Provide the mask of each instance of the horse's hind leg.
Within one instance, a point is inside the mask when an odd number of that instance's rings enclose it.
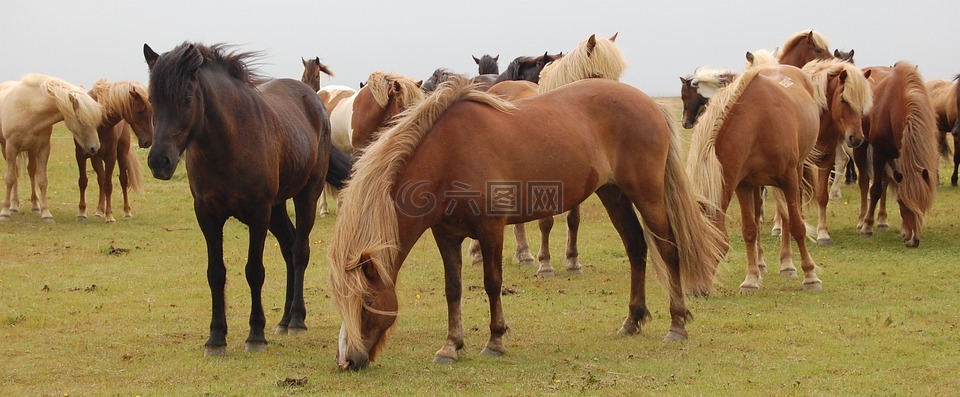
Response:
[[[619,188],[612,185],[605,185],[596,191],[624,245],[629,262],[631,275],[628,314],[619,331],[620,334],[631,335],[640,333],[642,325],[651,319],[651,314],[647,307],[645,300],[645,279],[647,248],[643,229],[636,215],[632,204]]]
[[[333,188],[328,184],[323,190],[320,196],[318,210],[319,208],[319,216],[324,217],[329,215],[327,200],[327,191]]]
[[[533,265],[535,260],[530,251],[525,229],[525,223],[519,223],[514,225],[514,232],[517,245],[515,256],[521,265]]]
[[[761,276],[758,264],[758,252],[757,247],[759,244],[759,229],[756,220],[758,219],[755,213],[755,197],[759,188],[742,184],[736,187],[736,194],[740,205],[741,213],[742,233],[745,245],[747,262],[745,279],[740,285],[741,292],[752,292],[758,290],[760,286]]]
[[[582,274],[582,266],[578,258],[578,235],[580,220],[580,205],[572,207],[567,216],[568,233],[566,253],[566,269],[568,273],[575,274]]]
[[[539,267],[536,274],[537,277],[552,277],[555,275],[554,270],[551,264],[551,259],[549,249],[549,240],[550,232],[554,224],[554,216],[549,216],[538,221],[538,225],[541,233],[541,244],[538,256]]]
[[[828,199],[842,198],[841,188],[845,181],[848,175],[846,171],[849,158],[842,147],[846,144],[840,143],[835,151],[835,158],[832,173],[833,179],[832,183],[829,181],[830,171],[822,168],[819,176],[823,181],[819,185],[830,185]],[[826,174],[827,179],[823,178]]]
[[[482,265],[483,261],[479,240],[472,239],[468,247],[468,254],[472,259],[472,265],[477,266]]]
[[[136,160],[131,150],[129,140],[126,144],[118,144],[117,153],[117,161],[118,177],[121,188],[123,202],[124,218],[132,218],[132,208],[129,201],[129,182],[131,169],[130,162]],[[108,206],[112,206],[112,195],[108,197]],[[112,180],[112,171],[108,175]]]
[[[324,186],[324,176],[327,172],[325,161],[322,172],[315,173],[308,182],[306,187],[294,196],[294,204],[296,223],[292,248],[292,283],[289,278],[291,274],[288,266],[287,295],[290,301],[285,310],[289,312],[288,332],[292,335],[302,334],[308,329],[305,323],[306,311],[303,291],[305,272],[308,266],[311,253],[310,242],[310,235],[315,224],[317,215],[317,203]]]
[[[13,211],[11,200],[12,196],[16,191],[16,180],[18,176],[18,171],[17,154],[12,145],[7,145],[4,147],[5,153],[4,153],[7,163],[7,169],[4,177],[5,187],[5,197],[2,209],[0,209],[0,221],[6,221],[11,219],[11,215]]]
[[[462,281],[461,277],[462,261],[461,250],[463,239],[446,234],[435,228],[432,231],[443,261],[445,281],[445,294],[448,310],[448,335],[443,347],[437,351],[433,360],[434,363],[452,363],[459,359],[464,350],[461,296],[462,298]]]
[[[834,167],[834,179],[833,186],[828,189],[829,179],[832,170],[824,166],[829,165],[829,155],[817,164],[818,179],[815,190],[818,212],[817,243],[823,246],[831,246],[833,242],[828,230],[827,211],[827,206],[831,198],[834,197],[833,190],[840,191],[840,184],[842,180],[842,169],[846,167],[847,155],[839,148],[832,154],[835,156]],[[842,157],[844,160],[842,166],[839,161]]]
[[[502,286],[502,258],[503,226],[494,225],[478,232],[484,263],[484,288],[488,297],[491,315],[490,324],[490,338],[481,354],[500,356],[506,352],[501,339],[508,329],[504,318],[501,300]]]
[[[758,227],[762,222],[763,196],[763,189],[754,189],[753,198],[755,212],[754,212]],[[757,249],[757,265],[761,273],[766,272],[767,266],[764,257],[764,250],[759,238],[758,238],[756,247]]]
[[[97,208],[94,214],[95,217],[105,217],[106,209],[106,192],[105,169],[105,163],[103,157],[96,156],[91,158],[91,165],[97,176],[98,188],[98,201]],[[112,181],[110,181],[111,187],[112,192]]]
[[[102,175],[97,177],[100,179],[101,193],[101,205],[98,209],[102,208],[103,214],[106,223],[112,223],[116,222],[112,208],[113,176],[113,172],[117,162],[116,149],[112,155],[108,154],[103,163]],[[125,175],[121,174],[121,179],[125,179]]]
[[[78,213],[76,217],[77,221],[84,221],[87,219],[86,208],[86,197],[85,193],[88,185],[89,179],[86,174],[86,168],[87,158],[84,151],[79,146],[75,145],[75,152],[77,165],[79,170],[78,183],[79,195],[80,195],[78,208],[79,207]]]
[[[958,169],[960,169],[960,131],[955,129],[953,135],[953,143],[954,141],[953,150],[953,170],[951,176],[951,186],[958,186]]]
[[[887,193],[888,189],[891,178],[887,177],[883,185],[883,189],[880,195],[880,200],[878,204],[876,222],[877,227],[877,231],[883,232],[889,230],[889,222],[887,210],[886,211]]]
[[[28,167],[34,169],[36,173],[36,184],[39,191],[39,212],[41,217],[41,221],[45,223],[55,223],[54,219],[49,209],[47,197],[48,180],[47,175],[47,167],[50,151],[50,146],[47,146],[37,151],[36,155],[31,157]]]
[[[857,226],[857,231],[860,235],[865,236],[872,235],[872,224],[869,233],[864,230],[864,223],[867,213],[869,200],[870,178],[870,163],[868,153],[869,145],[865,143],[854,149],[854,162],[859,170],[858,179],[858,186],[860,193],[860,205]]]
[[[31,212],[39,214],[42,212],[40,199],[38,195],[38,188],[37,184],[39,160],[37,152],[28,152],[27,172],[30,182],[30,190]],[[44,165],[44,172],[46,169]],[[49,149],[48,151],[48,157],[49,155]]]

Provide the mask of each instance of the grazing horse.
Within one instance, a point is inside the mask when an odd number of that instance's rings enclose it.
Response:
[[[873,235],[874,213],[890,179],[885,177],[889,166],[897,191],[897,199],[901,215],[901,235],[905,246],[913,248],[918,247],[925,214],[932,206],[937,186],[937,162],[936,115],[924,82],[915,66],[905,61],[899,61],[889,70],[888,75],[877,82],[873,89],[875,106],[869,117],[869,130],[868,134],[872,159],[872,183],[869,193],[869,207],[862,201],[859,228],[860,235],[869,236]],[[861,190],[864,185],[862,181],[865,172],[861,171]],[[861,199],[867,198],[862,190]]]
[[[819,134],[815,148],[817,156],[813,159],[819,170],[817,182],[816,198],[819,210],[818,214],[817,241],[819,245],[833,245],[828,231],[826,209],[830,196],[829,178],[834,169],[838,146],[843,145],[851,149],[860,146],[864,139],[862,120],[869,113],[873,103],[872,94],[868,80],[871,71],[862,71],[851,63],[837,59],[815,60],[808,63],[802,69],[812,80],[815,93],[814,97],[819,102],[821,110]]]
[[[800,69],[787,65],[764,65],[748,69],[713,98],[712,102],[695,127],[689,151],[687,170],[696,191],[703,195],[707,201],[705,208],[717,227],[725,230],[726,211],[735,191],[740,205],[743,238],[746,244],[747,268],[745,280],[740,286],[742,291],[755,291],[760,287],[762,256],[758,236],[757,213],[762,186],[771,185],[783,190],[788,212],[782,219],[796,242],[802,258],[804,290],[820,289],[822,284],[815,271],[815,264],[806,247],[806,228],[800,212],[801,189],[810,190],[812,186],[800,186],[805,179],[808,157],[813,150],[818,134],[820,109],[811,80]],[[781,275],[795,277],[796,271],[789,254],[790,248],[787,233],[782,234]]]
[[[148,164],[155,178],[169,180],[184,153],[195,213],[207,247],[207,279],[212,295],[212,315],[209,338],[205,344],[205,355],[226,355],[227,324],[224,290],[226,275],[223,254],[223,225],[232,216],[248,226],[249,244],[245,274],[251,292],[250,329],[246,344],[246,351],[263,351],[267,344],[264,332],[266,321],[261,298],[264,279],[263,250],[268,230],[276,237],[287,268],[287,284],[283,315],[275,332],[297,334],[306,332],[306,311],[303,294],[304,273],[310,257],[310,233],[315,222],[317,202],[325,180],[336,184],[349,170],[328,170],[338,152],[331,152],[329,119],[316,93],[303,83],[289,79],[266,80],[250,69],[247,63],[255,54],[231,52],[222,44],[210,46],[185,42],[160,56],[145,44],[144,55],[149,68],[149,92],[154,111],[155,140],[148,157]],[[288,218],[287,203],[293,197],[297,225]]]
[[[728,70],[718,70],[705,67],[701,67],[696,69],[694,73],[688,75],[680,78],[682,84],[681,89],[681,101],[683,105],[682,120],[681,120],[683,128],[690,129],[695,125],[697,119],[704,110],[710,99],[716,94],[718,90],[726,86],[736,78],[737,74]]]
[[[482,75],[489,74],[498,75],[500,74],[498,65],[499,55],[492,57],[487,54],[478,59],[474,56],[472,56],[473,59],[478,66],[478,75]]]
[[[421,88],[423,81],[416,81],[400,75],[380,72],[374,72],[369,77],[364,87],[357,92],[353,105],[351,124],[352,128],[351,143],[353,150],[362,150],[377,139],[379,132],[397,115],[424,100],[424,94]]]
[[[829,59],[834,58],[829,49],[830,45],[823,35],[812,30],[796,33],[788,39],[778,53],[778,57],[781,64],[791,65],[801,69],[807,63],[816,59]]]
[[[540,73],[546,65],[562,57],[562,53],[555,55],[549,55],[546,51],[544,55],[535,57],[525,56],[521,56],[514,59],[508,66],[506,70],[497,77],[494,83],[499,83],[505,81],[522,80],[529,81],[533,83],[539,83]]]
[[[321,73],[325,74],[331,77],[335,76],[334,72],[327,66],[320,61],[319,56],[309,60],[301,58],[304,67],[304,71],[301,78],[301,82],[305,83],[315,91],[319,91],[321,88]]]
[[[948,156],[950,148],[946,143],[946,134],[953,132],[954,145],[953,162],[953,170],[951,176],[951,185],[958,186],[958,167],[960,167],[960,145],[960,138],[954,129],[960,120],[958,116],[960,105],[960,74],[951,81],[939,80],[930,80],[926,84],[936,115],[937,127],[940,133],[938,136],[941,155]]]
[[[17,185],[19,169],[18,156],[23,155],[27,161],[27,168],[31,183],[32,210],[40,214],[42,222],[53,223],[54,219],[49,209],[47,197],[47,163],[50,155],[52,127],[55,123],[63,121],[79,147],[87,154],[95,154],[101,147],[96,130],[102,119],[101,106],[83,90],[58,78],[37,74],[28,74],[19,81],[0,82],[0,147],[7,166],[5,177],[5,198],[0,214],[0,221],[11,220],[11,215],[19,212],[19,201]]]
[[[708,292],[713,273],[727,246],[722,235],[701,212],[682,169],[680,139],[669,111],[633,87],[614,81],[593,78],[511,104],[456,80],[441,86],[433,96],[405,114],[357,162],[354,175],[344,192],[346,205],[337,220],[329,254],[333,300],[342,318],[337,358],[340,368],[357,370],[366,367],[383,348],[386,333],[398,317],[397,276],[409,251],[428,228],[432,231],[443,261],[448,311],[448,335],[434,362],[458,361],[465,348],[461,310],[461,243],[465,237],[479,238],[483,252],[484,286],[490,305],[490,336],[482,354],[504,355],[503,335],[508,329],[501,304],[503,227],[557,214],[597,193],[626,249],[631,267],[629,310],[619,333],[635,335],[650,316],[645,299],[646,250],[669,290],[671,325],[665,340],[683,340],[688,336],[684,324],[692,318],[684,302],[684,291]],[[499,181],[518,182],[516,200],[498,201],[492,206],[485,205],[493,192],[486,188]]]
[[[88,94],[101,105],[103,117],[97,130],[101,146],[96,154],[90,155],[77,143],[75,155],[79,171],[78,185],[80,193],[78,220],[87,220],[85,191],[88,184],[86,165],[88,159],[96,172],[99,189],[99,197],[95,216],[103,217],[108,224],[116,221],[112,211],[113,171],[116,165],[119,169],[119,178],[124,205],[124,215],[128,218],[132,217],[132,210],[129,202],[128,188],[142,193],[142,174],[140,164],[134,154],[131,142],[131,131],[137,135],[139,147],[146,148],[151,146],[153,137],[152,110],[147,93],[147,88],[138,82],[128,81],[108,82],[105,78],[96,82]]]

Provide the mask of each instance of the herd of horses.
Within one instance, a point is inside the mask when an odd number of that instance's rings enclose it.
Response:
[[[111,204],[113,168],[119,166],[125,216],[132,216],[126,189],[141,186],[139,165],[132,153],[131,130],[149,152],[147,163],[155,179],[169,180],[184,156],[196,218],[207,245],[207,279],[212,295],[212,314],[205,355],[226,355],[225,271],[222,229],[230,216],[249,226],[249,247],[245,272],[251,295],[247,351],[264,351],[266,320],[261,300],[264,242],[268,231],[277,238],[287,270],[285,304],[276,333],[300,334],[307,330],[303,286],[310,253],[309,237],[318,213],[327,214],[327,191],[338,198],[337,218],[328,256],[333,299],[342,320],[336,359],[341,369],[364,369],[378,355],[398,314],[397,275],[412,246],[429,229],[442,257],[448,313],[448,335],[433,361],[443,363],[459,361],[464,348],[461,300],[462,242],[475,239],[468,252],[482,268],[490,310],[490,336],[482,353],[502,356],[507,328],[501,301],[504,228],[515,224],[518,261],[533,264],[523,224],[537,219],[542,235],[537,276],[552,276],[548,238],[556,215],[568,212],[567,272],[582,273],[577,250],[578,204],[596,193],[620,237],[630,264],[630,292],[621,334],[636,334],[650,317],[645,288],[647,257],[669,292],[671,322],[665,341],[685,340],[691,315],[684,297],[710,294],[716,268],[730,248],[725,215],[735,194],[739,203],[748,265],[741,291],[758,290],[766,266],[758,233],[765,187],[771,186],[776,203],[775,230],[781,230],[780,275],[796,278],[790,239],[799,247],[803,290],[823,288],[806,240],[815,233],[818,244],[832,244],[827,225],[831,175],[840,180],[848,152],[856,164],[862,199],[857,231],[866,236],[888,227],[884,205],[888,185],[895,185],[904,245],[917,248],[925,213],[931,208],[937,187],[938,137],[958,133],[958,82],[924,81],[914,65],[901,60],[892,66],[857,67],[851,52],[832,51],[823,35],[807,30],[790,37],[780,50],[749,52],[742,73],[701,68],[682,79],[683,127],[694,129],[685,165],[673,112],[632,86],[618,82],[627,62],[614,40],[593,35],[565,54],[518,57],[500,74],[497,56],[474,57],[479,74],[472,78],[440,68],[426,81],[376,71],[358,88],[321,85],[321,74],[334,75],[318,58],[304,59],[302,80],[265,78],[247,66],[254,54],[234,51],[229,46],[186,42],[161,55],[144,44],[150,84],[99,81],[88,92],[54,77],[33,74],[0,85],[0,141],[7,164],[5,198],[0,221],[18,213],[17,174],[25,161],[31,183],[31,203],[44,222],[53,222],[46,200],[46,167],[53,124],[62,120],[75,139],[81,197],[77,219],[86,219],[86,160],[90,159],[101,187],[96,215],[115,222]],[[818,227],[808,226],[801,212],[805,203],[817,201]],[[956,185],[960,153],[955,153],[952,183]],[[287,214],[288,199],[294,200],[294,220]]]

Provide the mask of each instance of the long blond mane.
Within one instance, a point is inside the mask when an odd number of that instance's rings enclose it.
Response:
[[[101,79],[96,82],[91,90],[91,96],[97,100],[102,106],[104,117],[117,116],[121,117],[125,119],[133,117],[136,111],[133,107],[131,92],[136,92],[143,100],[148,109],[152,109],[149,99],[146,87],[142,84],[138,82],[128,81],[109,82],[105,79]]]
[[[399,233],[395,200],[391,194],[400,171],[438,119],[450,106],[462,101],[475,101],[502,111],[512,110],[515,106],[492,95],[478,91],[464,79],[455,78],[443,84],[428,98],[400,114],[395,125],[383,132],[380,138],[370,145],[354,166],[353,176],[342,191],[343,205],[339,211],[329,252],[330,274],[333,300],[341,315],[349,348],[359,348],[363,345],[360,327],[361,311],[365,307],[372,312],[379,312],[365,305],[364,299],[370,287],[361,269],[361,258],[367,258],[381,278],[390,286],[393,282],[391,269],[398,265]]]
[[[717,93],[694,128],[691,142],[688,152],[687,171],[695,192],[701,194],[709,204],[706,209],[708,217],[712,218],[716,216],[723,193],[722,166],[716,154],[716,139],[730,112],[745,89],[753,79],[763,68],[753,68],[747,70],[732,82]]]
[[[902,81],[906,115],[903,128],[902,146],[899,160],[900,170],[904,178],[898,185],[897,199],[917,215],[918,228],[923,226],[923,214],[932,207],[937,185],[938,148],[935,134],[937,129],[935,114],[922,77],[913,65],[905,61],[899,61],[892,72]],[[925,169],[929,174],[929,178],[924,179],[920,174]]]
[[[838,74],[843,71],[847,71],[847,76],[841,96],[850,105],[853,110],[861,115],[868,114],[873,105],[872,91],[869,81],[865,78],[861,69],[850,63],[836,59],[815,60],[808,63],[802,68],[803,72],[809,76],[813,83],[814,97],[821,110],[826,110],[828,106],[826,91],[830,77]]]
[[[22,83],[29,86],[37,87],[55,100],[55,104],[64,118],[69,118],[85,126],[97,127],[100,123],[102,118],[101,106],[82,89],[58,78],[39,74],[29,74],[20,79]],[[77,104],[76,110],[70,98],[75,98]]]
[[[418,103],[423,100],[424,94],[418,85],[411,79],[404,76],[390,73],[378,72],[373,72],[368,78],[366,85],[370,89],[373,96],[378,105],[384,108],[388,105],[390,93],[393,88],[394,82],[399,83],[400,89],[399,98],[400,104],[403,109]]]
[[[804,30],[793,35],[787,39],[779,54],[783,54],[791,51],[802,41],[809,35],[812,37],[812,41],[815,47],[820,49],[829,54],[830,45],[825,36],[813,30]]]
[[[580,80],[591,78],[602,78],[619,81],[622,74],[628,65],[619,47],[610,39],[594,36],[596,45],[591,51],[588,44],[591,38],[584,40],[571,52],[559,59],[545,66],[541,72],[538,90],[540,94],[548,92],[567,84]]]

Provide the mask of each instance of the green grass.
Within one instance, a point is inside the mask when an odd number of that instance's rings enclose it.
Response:
[[[744,275],[744,253],[736,208],[727,226],[734,246],[720,269],[714,296],[687,300],[697,320],[688,326],[689,342],[668,344],[661,342],[670,324],[666,295],[654,282],[647,291],[653,319],[639,336],[623,337],[615,334],[626,314],[628,267],[623,249],[598,200],[591,198],[584,207],[580,250],[584,276],[536,279],[532,267],[520,267],[514,260],[504,263],[505,285],[519,292],[502,298],[510,330],[505,339],[508,355],[496,358],[478,354],[488,336],[489,317],[480,268],[465,266],[463,310],[468,356],[452,366],[429,363],[446,336],[446,314],[441,263],[429,233],[417,245],[400,273],[401,314],[385,350],[369,370],[358,373],[338,371],[334,359],[339,324],[329,299],[326,252],[334,218],[320,218],[312,238],[314,254],[307,275],[308,334],[298,337],[268,335],[268,351],[256,355],[243,352],[250,296],[243,275],[246,247],[246,229],[236,221],[227,222],[224,250],[228,269],[228,357],[203,358],[210,313],[210,294],[206,283],[204,242],[195,221],[183,166],[169,183],[146,177],[146,194],[133,196],[134,218],[107,225],[95,218],[83,224],[75,221],[78,194],[72,144],[63,127],[56,128],[50,168],[50,202],[57,224],[40,224],[38,215],[27,212],[0,226],[0,395],[304,395],[362,393],[366,395],[542,395],[650,393],[660,395],[937,395],[960,391],[960,331],[960,266],[958,241],[958,188],[943,186],[923,231],[921,249],[907,249],[900,242],[895,204],[891,201],[891,231],[864,240],[854,232],[857,204],[853,187],[844,187],[844,198],[829,205],[834,247],[811,246],[825,290],[815,293],[801,292],[800,281],[767,274],[760,292],[741,296],[737,288]],[[265,258],[268,273],[263,297],[270,326],[279,320],[285,273],[275,241],[269,236]],[[767,262],[776,270],[776,241],[763,228]],[[553,256],[560,259],[565,232],[558,221]],[[277,386],[285,378],[308,378],[302,386]],[[515,242],[508,232],[504,250],[512,252]],[[530,232],[531,246],[539,243],[538,233]],[[113,255],[110,246],[130,251]],[[144,167],[146,151],[137,152]]]

